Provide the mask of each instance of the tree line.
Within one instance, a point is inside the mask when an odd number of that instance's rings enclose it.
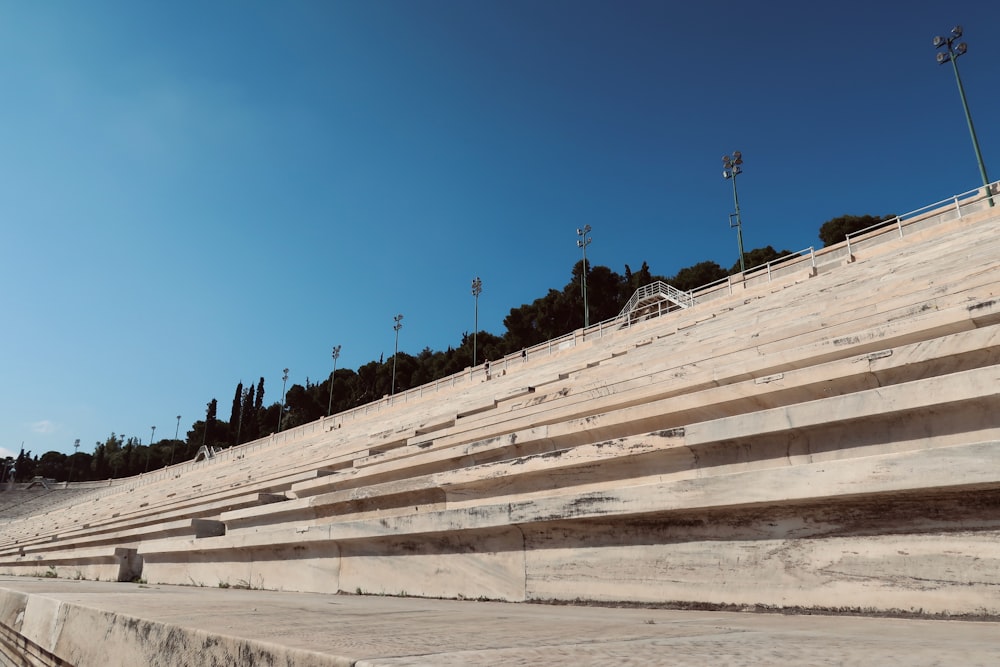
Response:
[[[368,362],[355,370],[338,368],[334,376],[315,383],[307,377],[304,385],[294,384],[286,391],[284,406],[278,400],[265,405],[265,378],[246,386],[240,381],[235,388],[228,421],[217,418],[218,402],[214,397],[207,403],[205,418],[194,422],[182,438],[163,439],[145,446],[138,438],[112,433],[103,441],[95,442],[93,454],[78,451],[70,456],[53,450],[38,457],[24,451],[3,461],[5,481],[13,468],[16,481],[28,481],[37,476],[64,481],[85,481],[132,476],[193,458],[201,446],[230,447],[300,425],[377,400],[391,392],[393,358]],[[505,332],[500,336],[482,330],[476,333],[477,360],[498,359],[583,327],[584,319],[581,283],[584,268],[582,259],[573,265],[570,279],[562,289],[550,288],[545,295],[511,310],[503,321]],[[739,272],[738,259],[728,270],[713,261],[704,261],[681,269],[672,276],[654,275],[645,260],[636,272],[626,263],[623,273],[587,262],[587,287],[590,322],[600,322],[615,317],[636,289],[659,280],[686,292]],[[427,347],[415,355],[399,352],[395,358],[395,388],[398,393],[457,373],[473,365],[473,335],[463,331],[459,344],[438,352]],[[826,222],[820,227],[819,236],[825,247],[842,241],[847,234],[891,220],[895,216],[845,215]],[[746,252],[745,266],[755,267],[792,253],[767,246]]]

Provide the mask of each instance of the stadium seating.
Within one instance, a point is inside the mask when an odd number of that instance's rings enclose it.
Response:
[[[1000,541],[1000,247],[996,232],[1000,218],[981,196],[931,208],[823,251],[812,251],[694,293],[691,306],[604,323],[492,363],[489,377],[481,367],[308,425],[133,479],[0,499],[0,573],[284,590],[526,600],[584,600],[920,610],[938,613],[1000,613]]]

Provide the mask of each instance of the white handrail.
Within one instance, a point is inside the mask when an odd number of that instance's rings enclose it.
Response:
[[[259,449],[297,440],[322,429],[332,428],[346,419],[356,419],[392,406],[398,401],[403,403],[423,395],[426,390],[435,391],[486,373],[481,365],[408,390],[330,416],[221,451],[214,460],[195,463],[190,461],[132,477],[104,482],[109,487],[101,495],[132,488],[176,476],[194,467],[208,465]],[[903,237],[905,226],[917,222],[935,224],[962,217],[963,210],[983,208],[987,200],[1000,193],[1000,181],[995,181],[985,188],[979,187],[920,208],[846,235],[845,241],[821,250],[820,254],[829,253],[845,244],[848,256],[852,253],[852,239],[867,235],[866,241],[886,235],[891,230]],[[507,368],[513,363],[533,358],[539,354],[550,355],[568,346],[574,346],[594,335],[602,337],[604,333],[629,324],[627,317],[629,310],[628,304],[619,315],[584,329],[575,331],[490,362],[492,369]],[[728,294],[733,294],[734,276],[727,276],[686,293],[660,280],[639,288],[629,301],[630,305],[656,294],[669,294],[693,306],[715,298],[724,285]],[[769,282],[773,279],[771,266],[787,262],[788,266],[797,265],[808,252],[811,269],[816,269],[816,252],[812,246],[748,269],[738,276],[737,284],[741,281],[744,285],[764,274]]]

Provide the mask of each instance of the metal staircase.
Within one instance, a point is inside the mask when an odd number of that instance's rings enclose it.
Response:
[[[692,293],[682,291],[662,281],[657,281],[636,290],[617,318],[628,324],[680,308],[689,308],[694,302]]]

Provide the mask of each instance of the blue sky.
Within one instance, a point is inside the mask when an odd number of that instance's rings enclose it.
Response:
[[[721,174],[721,155],[738,148],[745,156],[740,192],[746,249],[767,245],[795,250],[818,244],[818,225],[837,215],[902,213],[978,186],[979,176],[951,68],[935,64],[932,38],[961,22],[970,51],[958,61],[990,175],[1000,179],[1000,93],[994,72],[1000,59],[1000,2],[716,2],[413,0],[298,2],[96,2],[0,3],[0,314],[0,453],[70,452],[77,437],[87,453],[111,432],[171,438],[180,413],[181,436],[214,396],[225,419],[236,383],[266,377],[266,403],[280,400],[282,367],[290,368],[289,385],[327,377],[332,345],[343,345],[338,367],[353,368],[393,351],[393,315],[404,313],[399,350],[444,349],[473,329],[472,277],[481,276],[480,328],[500,335],[509,310],[566,284],[578,255],[576,227],[593,226],[589,260],[620,272],[645,262],[664,276],[700,261],[736,262],[736,238],[728,223],[732,190]]]

